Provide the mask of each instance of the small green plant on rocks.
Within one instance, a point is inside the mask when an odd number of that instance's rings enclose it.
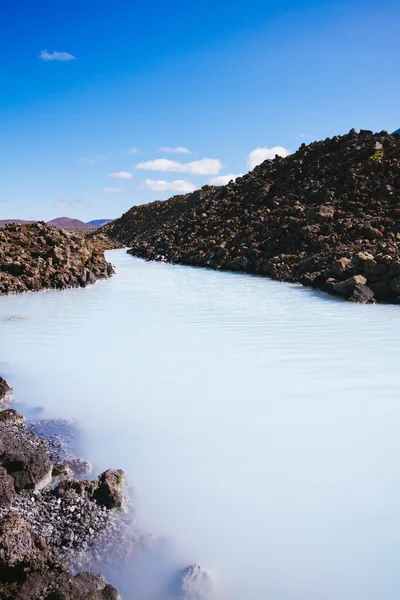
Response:
[[[384,151],[382,150],[378,150],[370,156],[370,160],[378,161],[382,161],[384,157]]]

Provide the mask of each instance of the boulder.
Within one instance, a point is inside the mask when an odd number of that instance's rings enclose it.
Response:
[[[10,399],[12,392],[11,388],[9,386],[5,380],[1,377],[0,378],[0,403],[8,401]]]
[[[198,564],[193,564],[184,569],[180,576],[181,581],[180,586],[179,600],[211,600],[213,596],[213,589],[212,582],[207,572]]]
[[[400,295],[400,275],[396,277],[390,282],[391,291],[392,290],[396,295]]]
[[[0,467],[0,507],[4,507],[10,505],[14,499],[16,494],[14,484],[14,480],[7,472],[3,467]]]
[[[356,285],[356,286],[351,297],[352,301],[365,304],[370,302],[374,300],[374,291],[365,284],[360,283]]]
[[[23,489],[40,489],[51,482],[52,464],[49,456],[41,442],[37,437],[27,431],[22,427],[5,423],[0,423],[0,463],[13,478],[15,487],[17,492]]]
[[[351,265],[351,259],[344,257],[343,257],[335,261],[334,262],[332,268],[334,274],[340,276],[338,277],[343,276],[343,273],[349,269]]]
[[[5,409],[7,410],[0,411],[0,422],[17,423],[24,421],[24,417],[14,409]]]
[[[98,479],[99,485],[92,498],[100,505],[105,506],[110,509],[115,508],[122,507],[126,498],[125,492],[126,480],[126,476],[123,470],[115,470],[109,469],[100,475]]]
[[[336,293],[349,299],[352,296],[356,286],[360,284],[365,285],[367,281],[366,278],[361,275],[356,275],[349,278],[344,281],[334,284],[333,288]]]

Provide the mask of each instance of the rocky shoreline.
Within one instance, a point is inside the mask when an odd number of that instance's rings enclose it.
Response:
[[[68,419],[28,421],[13,408],[4,408],[0,412],[0,599],[5,600],[121,600],[119,593],[104,577],[94,572],[98,567],[107,566],[109,573],[114,573],[130,560],[138,559],[158,542],[150,536],[139,536],[135,531],[129,512],[125,510],[128,502],[125,473],[120,470],[107,470],[96,479],[86,479],[92,467],[88,462],[75,456],[73,450],[74,428]],[[207,572],[198,564],[192,564],[174,574],[162,598],[173,600],[210,600],[214,597],[212,580]],[[6,391],[3,397],[9,400],[11,389],[2,378],[0,382]],[[126,599],[134,600],[134,595],[129,594]]]
[[[111,264],[107,262],[104,256],[104,250],[111,247],[108,238],[101,233],[93,233],[90,238],[52,227],[41,222],[26,225],[10,224],[0,229],[0,294],[8,294],[49,289],[62,289],[74,287],[84,287],[95,282],[99,279],[109,278],[114,272]]]
[[[144,259],[262,275],[276,280],[303,284],[354,302],[370,303],[379,302],[400,304],[400,136],[362,130],[358,133],[352,129],[348,134],[301,146],[297,152],[287,157],[264,162],[248,174],[225,186],[217,187],[207,186],[190,194],[134,207],[105,228],[105,232],[130,248],[130,254]]]
[[[86,479],[92,468],[88,462],[76,457],[73,451],[73,428],[67,419],[24,422],[24,417],[12,408],[7,408],[12,398],[12,390],[5,380],[0,376],[0,600],[120,600],[119,592],[103,577],[92,571],[105,568],[112,574],[122,567],[135,554],[146,552],[155,543],[151,536],[137,535],[129,515],[122,507],[126,504],[125,473],[120,470],[107,470],[94,480]],[[40,222],[28,225],[9,224],[0,230],[0,295],[43,290],[85,286],[113,275],[113,266],[105,260],[104,250],[122,247],[122,243],[99,231],[83,235],[60,230]],[[184,600],[212,600],[212,585],[209,575],[196,563],[174,573],[172,582],[163,593],[166,598]],[[129,592],[128,600],[135,600]]]
[[[111,552],[121,544],[121,539],[127,526],[125,515],[120,509],[126,500],[125,485],[125,474],[121,471],[108,470],[95,480],[76,479],[77,471],[85,470],[86,464],[65,452],[65,448],[50,438],[42,438],[33,431],[38,428],[37,424],[26,424],[23,416],[13,409],[7,408],[0,412],[0,597],[5,600],[36,600],[40,598],[48,600],[118,600],[120,596],[115,588],[108,583],[103,576],[88,572],[77,572],[82,568],[88,569],[100,559],[101,554]]]

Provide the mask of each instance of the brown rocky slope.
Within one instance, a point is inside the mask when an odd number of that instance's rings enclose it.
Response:
[[[376,134],[366,130],[351,130],[348,134],[301,146],[295,154],[265,162],[246,175],[223,187],[206,186],[191,194],[173,197],[169,200],[135,207],[104,229],[110,235],[131,248],[130,253],[143,258],[218,269],[240,271],[263,275],[279,280],[312,286],[354,301],[367,302],[400,302],[400,137],[383,132]]]
[[[105,260],[103,248],[79,236],[49,226],[41,222],[27,225],[9,224],[0,230],[0,294],[5,294],[46,289],[61,289],[71,287],[83,287],[90,283],[94,283],[97,279],[110,277],[113,272],[112,266]]]

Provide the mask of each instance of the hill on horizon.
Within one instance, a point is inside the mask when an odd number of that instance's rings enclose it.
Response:
[[[67,217],[59,217],[47,222],[48,225],[53,226],[64,229],[88,229],[101,227],[111,223],[114,219],[98,219],[90,221],[86,223],[78,219],[74,219]],[[0,221],[0,227],[3,227],[8,224],[14,223],[22,225],[23,224],[29,224],[38,222],[34,220],[12,219],[4,219]]]
[[[94,227],[101,227],[110,223],[114,221],[114,219],[99,219],[95,220],[92,220],[88,222],[87,221],[87,225]]]
[[[74,219],[67,217],[59,217],[47,222],[48,225],[53,226],[60,228],[67,229],[87,229],[92,226],[78,219]]]

